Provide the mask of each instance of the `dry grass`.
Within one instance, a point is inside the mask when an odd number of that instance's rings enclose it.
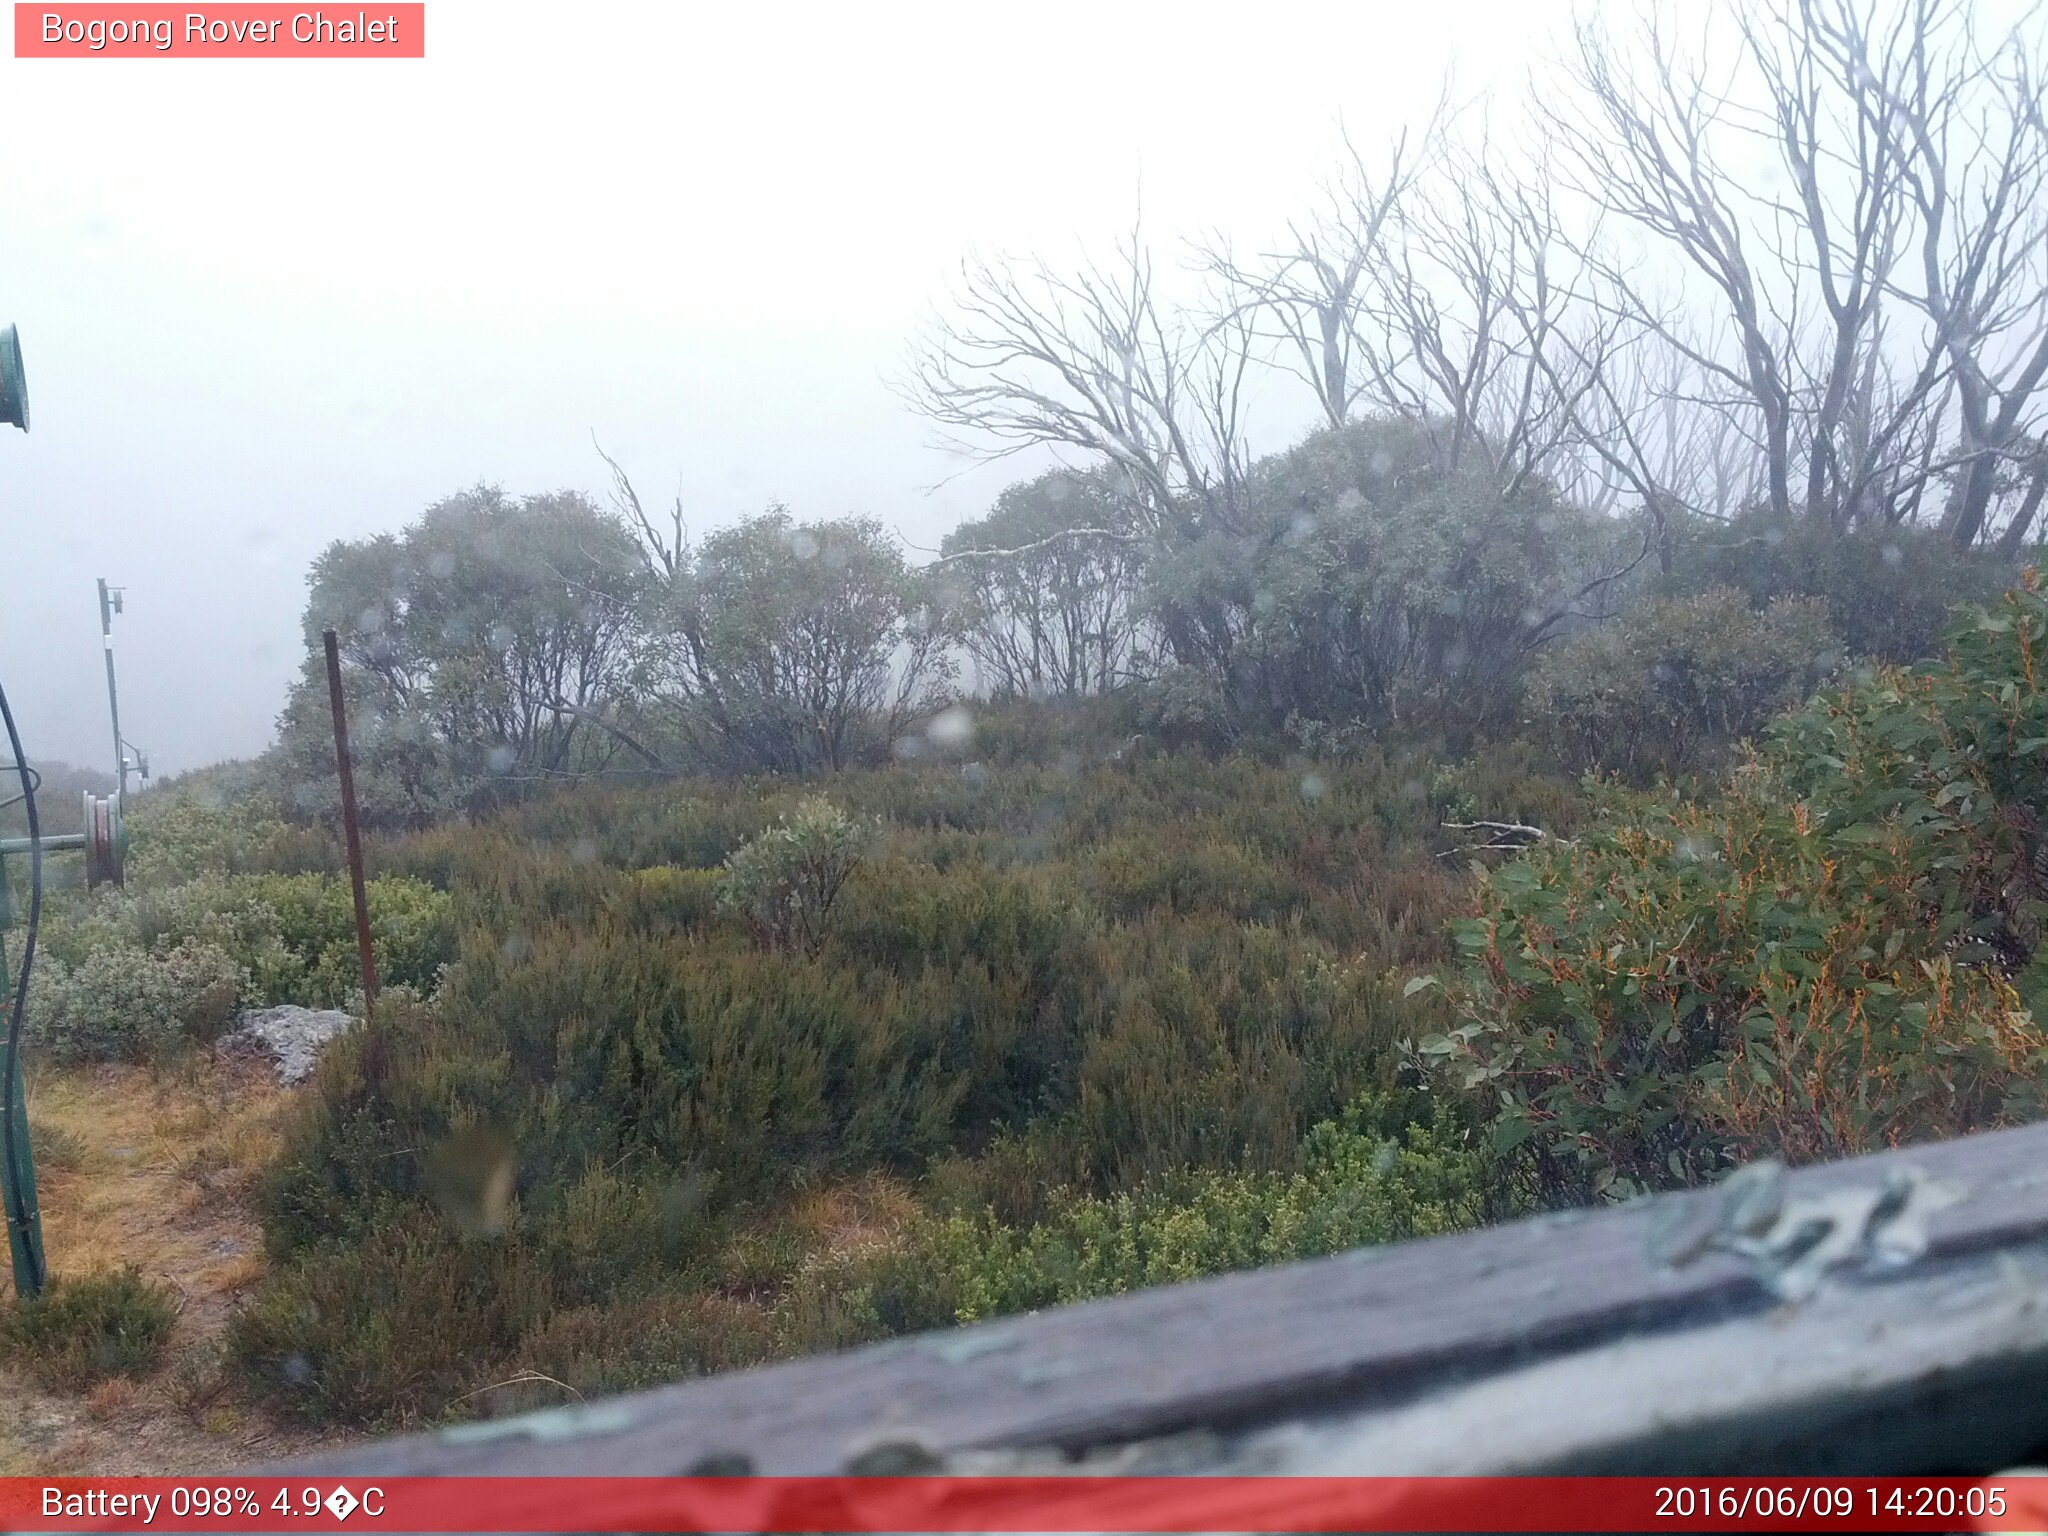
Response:
[[[119,1416],[136,1407],[143,1390],[135,1380],[124,1377],[114,1377],[99,1384],[90,1390],[85,1401],[85,1411],[88,1417],[95,1420],[105,1420]]]
[[[851,1181],[811,1190],[799,1199],[791,1214],[791,1225],[811,1251],[838,1256],[891,1241],[915,1216],[919,1210],[913,1192],[901,1182],[880,1174],[870,1174]]]
[[[127,1265],[174,1288],[181,1300],[167,1367],[142,1381],[115,1379],[79,1396],[46,1391],[0,1360],[0,1474],[208,1472],[286,1454],[310,1443],[226,1402],[217,1379],[216,1338],[238,1298],[264,1271],[262,1232],[247,1197],[275,1149],[292,1099],[261,1065],[199,1058],[162,1071],[117,1066],[31,1074],[26,1094],[37,1142],[59,1151],[39,1163],[39,1191],[47,1254],[55,1276],[80,1276]]]
[[[174,1286],[186,1302],[179,1321],[181,1343],[211,1330],[237,1292],[262,1272],[261,1230],[247,1204],[248,1191],[275,1149],[288,1094],[258,1068],[199,1060],[172,1072],[119,1067],[37,1074],[29,1082],[30,1121],[72,1150],[65,1163],[42,1171],[40,1195],[47,1251],[55,1274],[84,1274],[126,1264]]]

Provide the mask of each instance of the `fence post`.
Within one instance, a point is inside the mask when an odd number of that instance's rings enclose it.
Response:
[[[368,913],[362,850],[354,791],[345,706],[336,631],[330,629],[323,632],[348,865],[351,882],[366,1014],[375,1002],[378,991]]]

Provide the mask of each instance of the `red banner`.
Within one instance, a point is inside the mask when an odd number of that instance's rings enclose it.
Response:
[[[1389,1478],[1181,1477],[461,1478],[0,1478],[0,1529],[41,1531],[396,1532],[1068,1532],[1292,1532],[1994,1531],[2048,1530],[2048,1479],[1724,1478]]]
[[[307,7],[261,3],[226,3],[183,6],[160,4],[41,4],[18,0],[14,7],[14,49],[16,57],[113,58],[424,58],[425,3],[377,3],[363,8]]]

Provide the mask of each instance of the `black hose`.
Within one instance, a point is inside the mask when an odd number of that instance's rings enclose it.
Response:
[[[7,1218],[10,1225],[21,1225],[21,1246],[28,1259],[29,1296],[41,1293],[46,1277],[43,1255],[33,1236],[26,1180],[17,1145],[17,1129],[25,1136],[28,1128],[13,1125],[17,1102],[15,1090],[19,1068],[19,1049],[39,925],[42,888],[39,825],[32,775],[4,689],[0,686],[0,714],[20,777],[30,846],[31,876],[30,901],[26,935],[6,1037],[0,1092],[5,1094],[5,1172],[7,1180]]]
[[[0,800],[0,810],[4,810],[23,800],[26,793],[30,790],[41,787],[40,771],[30,768],[23,777],[24,794],[12,796],[4,800]]]

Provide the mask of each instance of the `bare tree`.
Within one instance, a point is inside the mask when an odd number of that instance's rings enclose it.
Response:
[[[1644,518],[1661,571],[1670,573],[1679,518],[1725,522],[1759,495],[1755,443],[1738,429],[1736,414],[1681,351],[1663,344],[1661,335],[1596,297],[1588,300],[1599,321],[1578,335],[1567,334],[1561,351],[1573,358],[1580,387],[1570,391],[1571,435],[1551,458],[1547,471],[1564,495],[1594,510],[1611,514],[1634,511]]]
[[[651,573],[673,583],[685,569],[688,558],[688,540],[681,494],[676,495],[666,517],[667,528],[658,525],[645,510],[637,491],[625,470],[601,445],[593,432],[593,446],[606,465],[612,479],[611,504],[618,515],[634,528],[641,541],[642,552]]]
[[[1573,436],[1580,403],[1599,384],[1613,333],[1587,302],[1590,275],[1579,253],[1563,237],[1554,187],[1538,168],[1509,172],[1483,139],[1475,146],[1447,152],[1429,195],[1410,198],[1379,282],[1393,368],[1374,380],[1381,409],[1415,416],[1436,428],[1445,461],[1453,469],[1474,454],[1507,492],[1532,475],[1548,473]]]
[[[1685,291],[1711,299],[1711,324],[1702,332],[1697,304],[1655,301],[1640,269],[1607,252],[1599,259],[1615,313],[1678,356],[1759,454],[1763,505],[1781,518],[1797,515],[1843,528],[1917,519],[1931,481],[1953,482],[1943,528],[1961,546],[1983,535],[1993,493],[2029,455],[2032,403],[2048,370],[2040,196],[2045,153],[2033,53],[2016,34],[1987,56],[1979,47],[1963,0],[1794,0],[1740,6],[1727,33],[1710,19],[1688,47],[1673,36],[1668,12],[1650,9],[1621,44],[1589,22],[1576,32],[1575,99],[1546,107],[1553,138],[1576,191],[1643,241],[1651,268],[1678,272]]]
[[[1697,343],[1680,307],[1655,300],[1639,274],[1609,255],[1602,271],[1613,302],[1633,322],[1731,393],[1754,423],[1769,507],[1780,516],[1791,516],[1794,388],[1782,342],[1787,325],[1754,266],[1748,242],[1752,227],[1738,203],[1742,194],[1715,154],[1724,97],[1710,85],[1702,62],[1673,43],[1662,12],[1647,10],[1630,56],[1623,58],[1596,23],[1581,22],[1570,72],[1575,94],[1544,106],[1562,171],[1587,203],[1647,236],[1653,247],[1674,251],[1719,300],[1734,347],[1733,358]]]
[[[1953,490],[1942,521],[1945,532],[1959,545],[1973,544],[1986,529],[1995,492],[2003,478],[2028,487],[2002,546],[2023,541],[2039,503],[2039,400],[2048,375],[2048,125],[2044,125],[2038,40],[2017,29],[1987,53],[1978,43],[1970,7],[1955,0],[1912,0],[1894,36],[1876,41],[1847,0],[1836,0],[1820,33],[1857,91],[1882,101],[1881,123],[1894,138],[1919,227],[1919,288],[1911,296],[1924,312],[1952,374],[1958,423]]]
[[[1071,449],[1109,465],[1140,523],[1158,533],[1234,514],[1247,460],[1241,431],[1248,331],[1240,316],[1207,319],[1171,308],[1155,294],[1155,266],[1137,223],[1107,266],[1086,262],[1074,273],[1060,273],[1042,261],[976,260],[963,264],[960,290],[917,347],[904,391],[916,408],[948,432],[954,445],[984,458],[1042,446]]]
[[[1375,312],[1374,290],[1398,208],[1413,187],[1437,140],[1441,112],[1415,146],[1405,132],[1394,141],[1384,171],[1375,174],[1348,136],[1344,141],[1345,160],[1324,190],[1324,204],[1315,217],[1290,226],[1288,244],[1248,265],[1238,262],[1221,240],[1212,244],[1205,260],[1229,296],[1229,313],[1251,319],[1253,334],[1270,344],[1273,362],[1311,388],[1328,426],[1342,426],[1391,366]]]
[[[2032,442],[2032,454],[2024,469],[2023,490],[2014,512],[1999,536],[1997,549],[2007,560],[2017,557],[2026,544],[2048,488],[2048,445],[2037,435]]]
[[[1487,143],[1461,148],[1451,142],[1441,110],[1417,145],[1400,136],[1377,174],[1347,139],[1345,160],[1326,188],[1318,218],[1290,226],[1288,243],[1248,264],[1213,245],[1207,261],[1231,297],[1231,314],[1252,316],[1263,357],[1310,388],[1328,426],[1340,426],[1365,410],[1426,422],[1450,468],[1476,453],[1508,488],[1541,469],[1571,433],[1572,397],[1589,386],[1596,330],[1577,290],[1583,265],[1561,237],[1550,183],[1539,174],[1512,175]],[[1561,332],[1575,325],[1589,333],[1574,347]]]
[[[1136,230],[1106,266],[976,264],[919,357],[912,396],[930,417],[987,457],[1030,446],[1075,450],[1119,487],[1130,515],[1095,520],[1105,534],[1146,542],[1151,606],[1168,654],[1249,696],[1276,698],[1262,648],[1358,647],[1322,633],[1306,599],[1280,614],[1274,550],[1314,535],[1342,493],[1372,499],[1399,493],[1368,476],[1340,491],[1335,468],[1389,418],[1424,446],[1408,472],[1456,476],[1459,506],[1430,511],[1507,539],[1477,509],[1486,492],[1566,497],[1639,526],[1643,539],[1588,538],[1583,562],[1516,623],[1530,645],[1611,603],[1651,552],[1669,573],[1685,526],[1761,513],[1832,534],[1934,519],[1954,543],[2017,551],[2030,537],[2048,488],[2040,402],[2048,377],[2048,154],[2033,46],[2017,36],[1980,47],[1966,0],[1738,0],[1731,10],[1644,5],[1624,27],[1578,26],[1562,91],[1546,80],[1531,149],[1452,132],[1442,116],[1371,163],[1350,143],[1315,212],[1248,259],[1212,240],[1200,264],[1214,286],[1191,306],[1168,303]],[[1301,384],[1326,428],[1299,471],[1249,473],[1242,423],[1247,380],[1264,368]],[[1367,583],[1392,552],[1354,544],[1301,589]],[[994,635],[998,669],[1031,672],[1042,636],[1027,612],[1021,630]],[[1082,529],[996,539],[1014,555],[1081,557]],[[952,549],[949,560],[993,561],[994,550]]]

